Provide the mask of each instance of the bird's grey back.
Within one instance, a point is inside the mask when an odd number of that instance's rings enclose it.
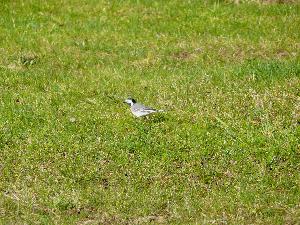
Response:
[[[133,109],[131,110],[156,110],[150,107],[145,106],[145,105],[139,103],[135,103],[131,108]]]

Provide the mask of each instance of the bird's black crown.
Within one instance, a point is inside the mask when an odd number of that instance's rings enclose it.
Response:
[[[128,98],[128,100],[130,100],[134,103],[136,103],[136,100],[132,98]]]

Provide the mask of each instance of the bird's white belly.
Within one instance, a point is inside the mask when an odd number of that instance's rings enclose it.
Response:
[[[133,114],[137,117],[145,116],[150,114],[154,112],[145,111],[131,110]]]

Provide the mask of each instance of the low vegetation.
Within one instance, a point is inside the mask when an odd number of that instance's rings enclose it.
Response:
[[[300,222],[300,112],[299,3],[291,1],[274,2],[212,1],[61,1],[53,0],[45,2],[20,0],[1,3],[0,35],[0,224],[156,224],[296,224]],[[128,95],[145,104],[168,111],[143,119],[134,118],[123,101]]]

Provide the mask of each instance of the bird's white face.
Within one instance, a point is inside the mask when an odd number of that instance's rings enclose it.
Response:
[[[123,102],[126,103],[131,106],[136,102],[132,99],[130,98],[127,99]]]

